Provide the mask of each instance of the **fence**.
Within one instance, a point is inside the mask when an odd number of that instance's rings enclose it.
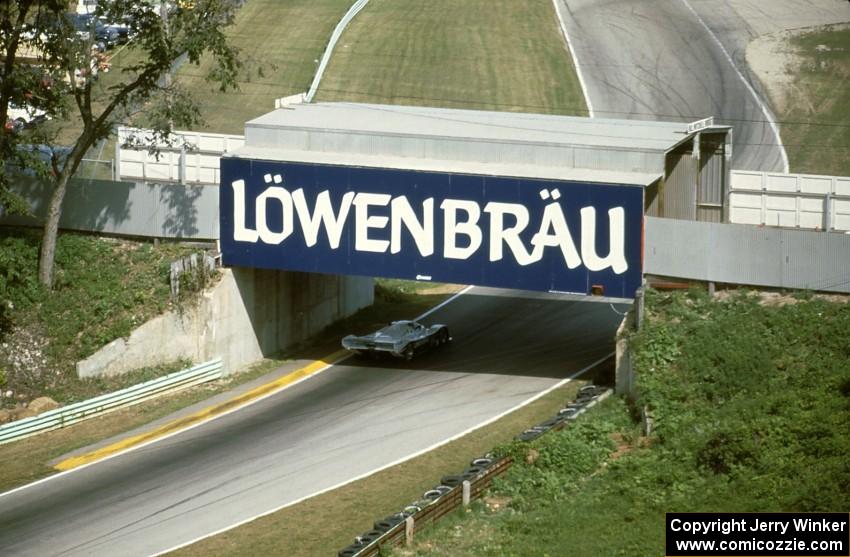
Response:
[[[416,532],[431,526],[444,516],[462,505],[480,497],[491,484],[494,478],[505,473],[514,462],[509,456],[495,460],[489,455],[471,461],[469,468],[459,475],[442,477],[440,485],[424,494],[423,499],[406,507],[401,513],[397,513],[374,523],[374,529],[355,539],[355,543],[338,552],[338,557],[369,557],[383,554],[383,548],[401,545],[412,540]],[[523,431],[516,439],[522,441],[532,441],[548,432],[562,429],[600,402],[612,395],[611,389],[588,384],[580,389],[574,401],[558,412],[557,416]]]
[[[763,172],[732,171],[730,183],[730,219],[732,223],[778,226],[830,231],[850,231],[850,177],[771,173]]]
[[[137,404],[146,400],[185,389],[192,386],[221,378],[223,368],[221,359],[216,359],[191,368],[121,390],[43,413],[37,416],[24,419],[0,426],[0,444],[11,442],[44,432],[65,427],[115,410]]]
[[[462,502],[462,485],[458,485],[430,505],[413,514],[413,534],[433,525],[442,517],[461,506]],[[351,552],[351,556],[362,557],[370,557],[381,555],[383,546],[390,547],[404,545],[407,535],[406,530],[407,526],[406,522],[402,521],[382,535],[367,547]],[[493,479],[505,473],[513,463],[510,458],[503,458],[492,465],[481,475],[470,482],[470,500],[479,498],[491,484]]]
[[[66,230],[78,230],[128,236],[193,240],[213,240],[219,237],[218,187],[210,185],[194,185],[162,184],[73,179],[69,185],[63,205],[60,227]],[[31,208],[33,216],[5,215],[0,212],[0,224],[19,226],[40,226],[45,217],[50,195],[49,185],[34,179],[21,179],[12,185],[12,191],[24,197]]]
[[[219,184],[220,159],[223,155],[244,145],[244,136],[184,131],[175,131],[168,143],[157,141],[153,138],[150,131],[120,126],[118,130],[115,165],[117,177],[122,180],[135,180],[159,182],[174,182],[182,184]],[[148,152],[151,146],[159,152]]]
[[[645,224],[645,249],[644,272],[654,275],[723,283],[850,293],[850,235],[801,230],[703,222],[647,217]]]

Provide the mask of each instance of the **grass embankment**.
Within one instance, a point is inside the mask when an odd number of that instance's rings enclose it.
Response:
[[[244,134],[244,122],[273,110],[274,99],[307,91],[326,45],[335,26],[351,5],[351,0],[250,0],[240,8],[235,24],[227,32],[231,44],[240,49],[244,72],[240,79],[239,90],[221,93],[215,84],[205,81],[211,66],[207,60],[199,66],[184,64],[177,73],[177,81],[192,94],[194,100],[200,107],[204,123],[198,130],[220,133]]]
[[[76,376],[75,363],[115,339],[128,336],[133,329],[172,306],[169,277],[169,263],[190,252],[190,248],[176,244],[163,244],[156,246],[149,242],[118,241],[70,233],[60,234],[57,242],[54,290],[49,293],[38,284],[37,267],[40,231],[4,229],[0,235],[0,352],[0,389],[13,391],[13,396],[0,398],[5,405],[46,395],[60,402],[71,402],[137,382],[182,366],[186,362],[175,362],[175,366],[148,370],[118,378],[82,380]]]
[[[275,99],[307,91],[333,28],[351,5],[351,0],[251,0],[240,7],[235,22],[226,32],[231,44],[240,50],[243,67],[237,90],[221,92],[216,83],[206,80],[213,65],[209,59],[203,59],[199,66],[188,63],[181,65],[176,74],[175,82],[188,92],[199,108],[202,123],[193,130],[229,134],[244,134],[244,122],[273,110]],[[109,52],[110,71],[101,74],[95,86],[95,100],[105,97],[108,88],[124,79],[122,69],[137,63],[140,55],[131,42]],[[79,122],[73,117],[67,121],[50,123],[58,133],[57,144],[71,144],[80,132]],[[111,168],[108,164],[86,163],[77,177],[109,179]],[[97,146],[88,153],[88,158],[109,162],[114,156],[114,138],[109,138],[107,147]]]
[[[396,554],[425,556],[656,555],[663,551],[665,511],[841,511],[850,497],[850,364],[850,304],[791,299],[792,305],[762,305],[758,296],[741,293],[719,302],[696,290],[689,293],[647,294],[647,326],[633,338],[640,393],[636,407],[647,407],[655,423],[650,437],[641,437],[641,429],[622,400],[610,400],[581,419],[577,426],[541,438],[532,447],[540,453],[530,465],[524,458],[528,448],[513,447],[519,461],[486,499],[465,516],[462,512],[420,538],[414,550],[398,550]]]
[[[402,2],[387,0],[372,0],[366,8],[351,22],[338,43],[322,81],[317,97],[319,101],[347,101],[579,115],[588,115],[581,88],[563,39],[552,2],[548,0],[517,2],[513,0],[430,0],[426,2]]]
[[[791,46],[799,62],[793,82],[787,93],[779,118],[783,123],[781,127],[782,140],[786,144],[791,172],[849,176],[850,172],[850,27],[826,28],[791,38]]]

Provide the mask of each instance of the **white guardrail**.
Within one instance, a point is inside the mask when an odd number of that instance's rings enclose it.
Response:
[[[219,358],[202,364],[124,389],[46,412],[33,417],[23,419],[0,426],[0,444],[11,442],[40,433],[65,427],[106,413],[118,409],[126,407],[166,394],[173,393],[203,383],[221,378],[223,371],[222,360]]]
[[[336,44],[348,24],[357,14],[361,10],[365,7],[369,0],[357,0],[343,17],[337,25],[334,30],[322,57],[318,68],[305,99],[308,103],[312,102],[318,88],[324,72],[326,68]]]

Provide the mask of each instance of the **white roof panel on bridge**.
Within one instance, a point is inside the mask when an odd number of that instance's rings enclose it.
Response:
[[[595,146],[662,151],[668,151],[688,136],[686,123],[607,119],[523,113],[450,109],[425,107],[332,102],[334,103],[294,104],[268,113],[246,123],[246,134],[252,128],[284,127],[308,130],[345,131],[386,135],[423,136],[505,142]]]
[[[602,119],[536,114],[348,103],[296,104],[283,107],[245,123],[245,148],[233,152],[231,156],[250,157],[252,152],[263,150],[274,160],[282,160],[274,151],[300,153],[299,160],[331,163],[328,154],[340,164],[376,166],[381,160],[395,168],[427,168],[437,171],[473,172],[496,175],[503,171],[515,176],[540,177],[594,175],[594,182],[649,184],[664,174],[667,152],[691,137],[686,123]],[[607,179],[596,173],[612,172]],[[638,175],[627,179],[622,173]]]
[[[416,159],[399,157],[376,156],[289,150],[266,147],[244,147],[233,154],[239,157],[260,160],[323,164],[373,168],[384,168],[481,175],[583,182],[605,184],[614,184],[644,186],[651,185],[663,176],[659,173],[623,172],[564,167],[550,167],[535,165],[484,163],[461,161],[435,161],[427,159]]]

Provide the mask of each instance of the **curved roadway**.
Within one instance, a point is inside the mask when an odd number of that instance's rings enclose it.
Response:
[[[734,146],[732,168],[746,170],[787,171],[787,159],[773,123],[774,117],[758,96],[744,63],[741,47],[746,45],[748,29],[734,9],[735,0],[705,2],[694,0],[556,0],[556,5],[570,41],[594,116],[602,118],[625,118],[693,121],[714,115],[715,122],[734,126]]]
[[[374,363],[348,360],[265,400],[196,428],[111,459],[0,496],[0,547],[3,555],[148,555],[160,552],[282,506],[410,456],[495,417],[564,380],[613,352],[613,336],[621,317],[606,303],[578,302],[562,296],[474,288],[423,321],[450,324],[454,341],[444,350],[427,354],[409,363],[390,361]]]

